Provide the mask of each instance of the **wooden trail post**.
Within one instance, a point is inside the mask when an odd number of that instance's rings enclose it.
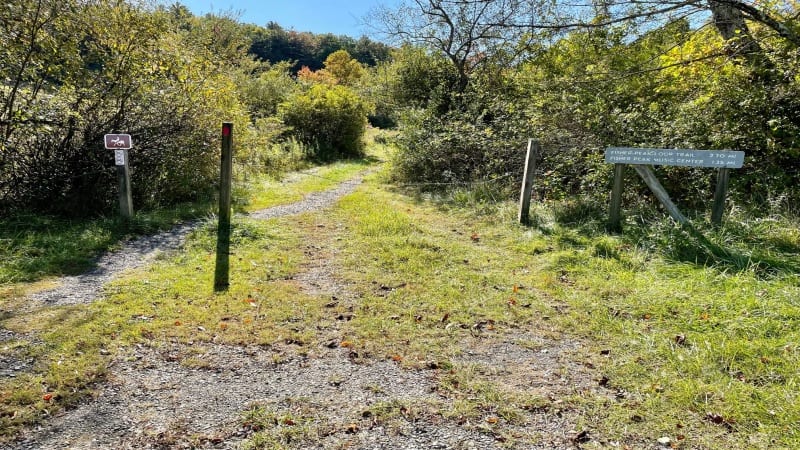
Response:
[[[231,220],[232,163],[232,152],[233,124],[229,122],[223,122],[222,130],[219,203],[218,226],[214,288],[215,292],[227,290],[229,286],[229,267]]]
[[[130,174],[129,151],[132,147],[132,140],[130,135],[126,134],[106,134],[104,137],[104,144],[106,149],[113,149],[119,184],[119,193],[120,215],[127,220],[132,219],[134,214],[133,207]]]
[[[529,139],[528,143],[525,166],[523,180],[521,189],[519,211],[518,218],[519,222],[526,225],[530,223],[530,205],[532,193],[533,182],[536,165],[536,160],[540,152],[540,145],[538,140]]]
[[[631,165],[666,209],[676,222],[686,225],[689,221],[671,200],[668,194],[648,165],[657,165],[714,168],[719,169],[711,219],[712,223],[717,225],[721,223],[728,186],[729,172],[731,168],[741,168],[744,160],[744,151],[716,150],[657,149],[639,148],[629,148],[609,147],[605,153],[605,162],[615,164],[614,171],[614,184],[612,189],[611,202],[609,213],[609,228],[616,231],[620,230],[621,215],[620,211],[623,177],[623,168],[625,164]]]

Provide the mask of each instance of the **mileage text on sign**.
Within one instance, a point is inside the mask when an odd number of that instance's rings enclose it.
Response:
[[[609,147],[605,153],[605,163],[677,166],[721,168],[741,168],[744,160],[744,151],[716,150],[659,149],[616,147]]]

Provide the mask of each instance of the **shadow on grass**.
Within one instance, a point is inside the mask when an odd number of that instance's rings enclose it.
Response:
[[[720,271],[750,271],[760,278],[769,278],[783,273],[788,274],[800,273],[800,232],[793,233],[773,224],[782,231],[770,234],[762,231],[759,224],[763,222],[750,217],[720,229],[703,223],[704,215],[697,211],[692,220],[699,225],[676,226],[657,209],[637,210],[638,218],[633,224],[627,223],[624,233],[618,235],[626,247],[645,247],[659,253],[668,260],[713,268]],[[602,237],[613,235],[606,228],[608,217],[607,206],[588,199],[573,199],[557,203],[548,211],[552,219],[532,212],[530,227],[557,240],[559,244],[575,248],[593,246],[604,255],[617,254]],[[739,248],[729,245],[720,244],[719,240],[739,244]]]
[[[747,253],[733,248],[727,248],[711,240],[700,230],[690,225],[686,225],[680,228],[679,234],[686,238],[681,244],[675,247],[671,254],[673,259],[683,262],[692,262],[721,270],[743,271],[747,270],[752,272],[760,278],[768,278],[784,273],[800,273],[800,263],[796,256],[788,255],[779,248],[773,248],[774,256],[755,249]]]
[[[703,212],[695,212],[692,219],[693,225],[677,226],[659,210],[648,209],[638,211],[638,218],[633,225],[629,223],[621,237],[626,244],[633,247],[645,246],[661,253],[665,258],[678,262],[694,264],[723,271],[750,271],[760,278],[768,278],[783,273],[800,273],[800,239],[790,239],[786,235],[768,236],[759,229],[752,217],[723,228],[713,228],[704,222]],[[610,235],[606,229],[607,213],[606,206],[590,201],[569,201],[554,207],[555,221],[562,227],[586,239],[560,239],[566,243],[573,242],[577,245],[585,246],[587,241],[596,241],[598,237]],[[718,241],[727,241],[740,246],[722,244]]]
[[[83,273],[93,268],[98,255],[113,248],[123,241],[135,236],[146,235],[171,228],[182,221],[208,215],[211,203],[182,204],[175,208],[137,214],[133,220],[126,221],[116,217],[73,219],[25,213],[20,213],[0,219],[0,285],[21,282],[34,282],[50,276],[75,275]]]

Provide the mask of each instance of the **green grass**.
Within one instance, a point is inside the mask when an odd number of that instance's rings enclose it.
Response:
[[[8,438],[17,428],[83,399],[95,381],[104,379],[108,361],[131,344],[158,346],[172,341],[267,345],[292,342],[292,351],[314,357],[314,347],[325,344],[342,305],[330,308],[330,296],[305,294],[292,278],[308,261],[302,250],[305,242],[337,248],[340,259],[336,272],[355,294],[351,320],[338,322],[338,332],[362,361],[388,358],[410,369],[432,369],[444,402],[424,406],[425,413],[468,424],[515,447],[538,441],[530,416],[537,411],[564,411],[577,418],[576,430],[587,430],[592,439],[585,447],[603,447],[615,442],[634,448],[653,448],[660,437],[670,437],[677,448],[800,448],[800,398],[800,279],[797,268],[800,245],[800,220],[788,214],[756,218],[737,210],[720,229],[704,225],[702,216],[693,217],[694,229],[676,227],[658,211],[629,211],[622,235],[604,232],[604,206],[578,201],[535,206],[530,228],[515,224],[515,204],[492,202],[491,196],[461,192],[444,199],[382,186],[380,172],[331,211],[259,222],[241,218],[234,220],[231,289],[216,295],[212,288],[215,230],[207,224],[188,237],[186,250],[112,282],[105,298],[87,306],[36,309],[26,313],[14,313],[27,285],[19,283],[0,292],[2,328],[34,334],[38,340],[3,342],[1,354],[32,357],[36,366],[14,379],[0,379],[0,427]],[[513,381],[526,376],[525,367],[506,368],[469,360],[466,350],[490,349],[509,340],[532,352],[563,339],[578,344],[563,356],[590,372],[592,389],[580,392],[557,391],[552,397],[518,387]],[[330,431],[302,404],[256,406],[241,420],[255,427],[251,448],[291,448]],[[369,167],[367,163],[349,162],[320,169],[328,180],[344,179]],[[386,404],[369,413],[389,423],[419,406]],[[301,175],[304,191],[324,188]],[[184,365],[203,364],[187,353]]]
[[[796,408],[800,378],[800,278],[798,274],[799,225],[797,219],[732,217],[720,230],[703,226],[691,231],[672,226],[667,219],[640,224],[627,223],[625,235],[606,235],[601,210],[572,202],[538,210],[534,228],[515,226],[513,205],[495,205],[495,212],[476,214],[474,208],[462,209],[453,203],[436,204],[377,190],[350,195],[342,204],[337,220],[353,224],[353,233],[344,249],[353,278],[360,285],[403,286],[387,294],[370,289],[350,326],[355,347],[378,357],[398,353],[408,365],[419,366],[432,359],[447,360],[458,355],[473,323],[491,322],[500,330],[541,328],[540,316],[547,316],[563,332],[584,342],[579,357],[597,367],[607,395],[595,395],[573,402],[586,420],[584,425],[620,442],[652,443],[666,435],[682,446],[712,448],[795,448],[800,445],[800,411]],[[475,415],[494,411],[483,398],[489,393],[494,405],[511,405],[513,397],[477,379],[472,380],[472,400],[458,407]],[[524,414],[524,408],[504,413],[512,417]],[[514,293],[513,285],[529,288]]]
[[[290,176],[291,181],[277,180],[267,175],[252,177],[246,181],[239,184],[237,191],[243,194],[235,204],[235,210],[240,211],[254,211],[278,205],[291,203],[302,200],[306,194],[332,189],[342,182],[352,178],[358,173],[370,166],[374,161],[366,157],[366,159],[351,160],[335,162],[324,166],[318,166]]]
[[[136,235],[147,234],[172,227],[179,221],[204,216],[211,212],[211,204],[186,204],[170,210],[137,213],[134,219],[128,222],[115,218],[79,219],[68,219],[29,214],[19,214],[0,219],[0,273],[0,287],[14,283],[35,281],[49,276],[72,275],[84,272],[91,267],[92,260],[98,253],[115,248],[123,239]]]
[[[0,287],[15,283],[36,281],[50,276],[73,275],[81,273],[91,268],[94,259],[98,254],[116,248],[121,241],[134,236],[148,234],[170,228],[183,220],[206,217],[216,212],[217,205],[210,203],[183,204],[176,208],[153,211],[137,212],[133,220],[128,222],[118,218],[68,219],[30,214],[19,214],[6,218],[0,218],[0,280]],[[343,161],[315,167],[297,175],[291,175],[289,181],[276,180],[267,176],[252,178],[246,182],[237,182],[234,198],[235,210],[240,211],[251,211],[298,201],[308,194],[329,189],[365,170],[374,160],[369,158],[359,160]]]

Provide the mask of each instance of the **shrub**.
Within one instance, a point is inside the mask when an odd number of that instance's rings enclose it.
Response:
[[[291,134],[310,149],[314,157],[324,160],[339,157],[362,156],[363,146],[362,138],[366,130],[367,116],[371,111],[371,106],[346,86],[317,84],[312,86],[308,91],[296,94],[279,106],[279,117],[292,129]]]

